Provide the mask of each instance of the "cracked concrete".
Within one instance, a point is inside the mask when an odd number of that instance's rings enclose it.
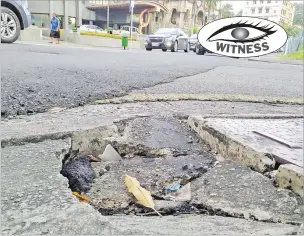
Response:
[[[280,221],[287,223],[298,224],[300,215],[298,204],[302,202],[291,191],[276,189],[270,180],[260,174],[238,164],[221,162],[214,167],[215,156],[205,144],[178,117],[187,118],[189,114],[200,114],[204,113],[206,117],[222,115],[226,116],[243,113],[258,113],[263,118],[272,118],[268,114],[285,110],[280,116],[298,117],[302,112],[302,107],[294,106],[219,102],[177,102],[171,102],[92,106],[65,110],[58,113],[38,114],[34,116],[3,120],[0,125],[3,132],[2,171],[1,175],[2,181],[1,195],[5,197],[1,203],[2,219],[2,234],[76,234],[80,235],[91,234],[177,234],[182,231],[195,234],[224,232],[228,235],[243,235],[257,233],[276,235],[283,233],[294,234],[299,230],[298,226],[287,224],[254,222],[248,219],[273,222]],[[93,151],[97,154],[101,153],[110,142],[123,157],[122,161],[115,162],[93,163],[97,177],[88,196],[95,208],[87,204],[79,202],[71,193],[66,180],[60,174],[62,156],[70,147]],[[124,174],[129,174],[138,179],[144,187],[152,192],[158,210],[165,214],[200,213],[204,215],[188,215],[159,217],[136,217],[131,215],[150,214],[150,210],[134,204],[134,198],[127,193],[124,183]],[[177,183],[183,186],[191,181],[192,197],[179,202],[167,200],[163,192],[164,188]],[[123,213],[129,216],[102,216],[97,210],[104,214]],[[218,215],[239,217],[239,219],[219,216]],[[203,214],[209,214],[218,216],[207,216]],[[236,197],[240,202],[235,202]]]
[[[266,177],[259,173],[253,171],[249,168],[230,161],[220,163],[201,177],[192,182],[192,191],[193,195],[191,203],[199,207],[208,209],[215,214],[233,216],[248,219],[255,219],[260,221],[292,223],[302,224],[302,219],[301,215],[296,213],[299,208],[297,198],[291,195],[289,190],[278,189],[274,187],[271,181]]]
[[[199,114],[210,115],[219,115],[223,114],[227,115],[258,114],[262,115],[275,114],[284,114],[286,115],[303,114],[303,107],[296,105],[292,106],[282,105],[275,105],[251,103],[215,102],[179,101],[173,102],[161,102],[157,103],[151,102],[146,102],[114,105],[110,104],[95,106],[97,105],[91,105],[62,111],[58,113],[42,113],[31,116],[21,116],[14,119],[5,119],[1,121],[1,125],[2,147],[9,145],[19,145],[23,143],[42,141],[48,139],[61,139],[69,136],[76,131],[83,131],[98,127],[112,124],[113,121],[118,120],[141,116],[149,116],[154,114],[165,115],[177,114],[183,116]]]

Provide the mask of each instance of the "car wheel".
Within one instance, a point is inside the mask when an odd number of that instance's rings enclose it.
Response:
[[[147,51],[152,51],[152,49],[150,48],[146,48]]]
[[[20,22],[17,16],[13,11],[8,8],[4,7],[1,7],[1,42],[4,43],[12,43],[16,41],[19,37],[21,28],[20,27]]]
[[[196,53],[196,46],[193,50],[194,53]]]
[[[168,50],[166,49],[162,49],[163,52],[166,52]]]
[[[202,55],[202,51],[200,50],[199,49],[199,48],[194,49],[196,50],[196,54],[198,55]]]
[[[171,48],[171,52],[177,52],[178,50],[178,43],[179,42],[175,41],[172,49]]]
[[[187,53],[190,51],[190,45],[188,43],[187,46],[185,50],[183,51]]]

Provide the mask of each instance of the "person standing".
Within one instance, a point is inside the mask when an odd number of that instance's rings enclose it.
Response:
[[[56,39],[57,40],[57,44],[59,44],[60,38],[60,22],[55,13],[52,14],[51,24],[51,28],[50,37],[51,41],[48,43],[53,43],[53,39]]]

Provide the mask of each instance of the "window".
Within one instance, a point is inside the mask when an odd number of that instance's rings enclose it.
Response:
[[[268,0],[267,3],[270,4],[272,2]]]
[[[251,9],[251,13],[254,14],[255,14],[255,9]]]
[[[281,12],[282,15],[286,15],[286,10],[282,9]]]
[[[258,2],[254,1],[253,0],[253,4],[256,4]]]
[[[258,11],[259,14],[263,13],[262,12],[262,8],[259,8]]]
[[[276,13],[276,10],[274,10],[274,13]]]
[[[264,1],[260,1],[260,4],[263,4]]]
[[[38,27],[43,27],[41,28],[47,27],[47,29],[50,25],[50,18],[48,14],[38,14],[32,13],[31,15],[32,25],[34,25]]]
[[[269,13],[269,8],[266,8],[266,13]]]
[[[249,2],[246,2],[247,5],[249,5]]]

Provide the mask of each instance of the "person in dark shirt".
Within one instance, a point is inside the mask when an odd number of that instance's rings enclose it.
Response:
[[[59,44],[60,38],[60,22],[55,13],[53,13],[51,21],[51,26],[50,39],[51,39],[50,43],[54,43],[53,42],[54,37],[57,41],[57,44]]]

